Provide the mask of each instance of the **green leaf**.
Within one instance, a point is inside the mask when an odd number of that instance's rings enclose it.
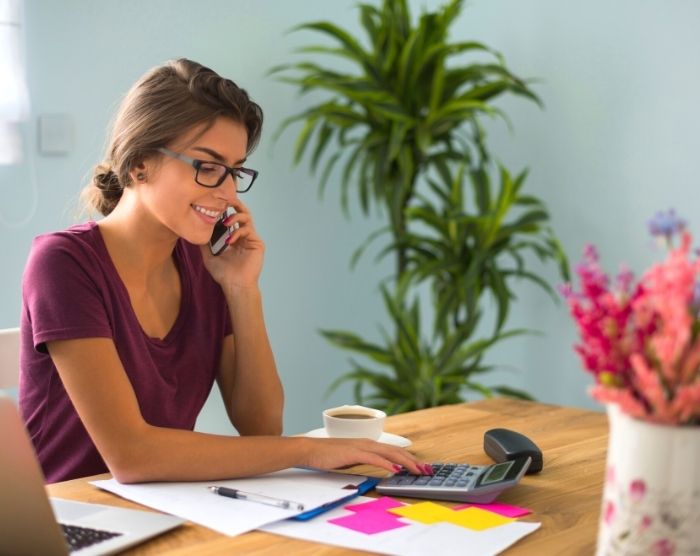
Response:
[[[328,22],[321,21],[317,22],[302,24],[294,28],[294,30],[312,30],[321,32],[338,41],[349,53],[353,54],[355,59],[362,65],[364,69],[373,74],[375,70],[372,66],[370,58],[360,45],[349,33],[337,26]]]
[[[379,229],[372,233],[368,237],[353,253],[351,259],[350,268],[354,269],[357,263],[364,252],[374,240],[383,234],[390,233],[391,229],[387,226]]]
[[[309,118],[307,121],[302,131],[299,135],[295,144],[294,161],[295,165],[299,163],[311,136],[318,122],[317,118]]]
[[[492,390],[497,393],[506,396],[526,400],[531,401],[535,401],[535,398],[528,393],[522,390],[516,389],[509,386],[502,385],[498,386],[492,387]]]
[[[339,151],[335,153],[327,160],[319,185],[319,196],[323,197],[324,192],[329,178],[336,163],[343,153]]]
[[[493,395],[492,389],[484,385],[471,381],[465,382],[465,385],[469,390],[475,391],[481,394],[486,398],[490,398],[494,396]]]

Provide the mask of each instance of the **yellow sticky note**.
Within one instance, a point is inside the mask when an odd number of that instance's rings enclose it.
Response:
[[[479,531],[502,525],[514,521],[514,519],[505,517],[499,514],[479,508],[473,507],[457,511],[450,511],[449,519],[443,519],[443,521],[448,521],[456,525]]]
[[[440,505],[432,502],[423,502],[390,509],[388,511],[394,514],[425,524],[430,524],[452,520],[452,514],[456,514],[461,512],[455,512],[449,508]]]

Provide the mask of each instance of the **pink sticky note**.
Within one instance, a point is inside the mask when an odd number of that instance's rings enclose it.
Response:
[[[384,510],[404,506],[405,504],[397,500],[390,497],[381,497],[377,499],[367,502],[349,505],[345,506],[345,509],[356,512],[360,511],[375,510]]]
[[[327,520],[330,523],[369,535],[407,526],[408,524],[401,521],[395,516],[383,510],[363,510],[343,517]]]
[[[465,504],[451,508],[456,511],[462,510],[470,507],[474,507],[493,512],[503,516],[513,518],[523,516],[533,512],[529,509],[511,505],[499,503],[492,503],[488,504]]]

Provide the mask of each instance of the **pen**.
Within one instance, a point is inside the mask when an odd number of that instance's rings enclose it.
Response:
[[[236,499],[252,501],[285,509],[291,509],[300,511],[304,511],[304,505],[296,502],[272,497],[264,495],[252,493],[230,488],[217,486],[209,486],[209,490],[218,495]]]

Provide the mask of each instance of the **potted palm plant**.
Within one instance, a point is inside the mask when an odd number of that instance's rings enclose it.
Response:
[[[568,277],[567,261],[549,225],[549,216],[543,201],[524,192],[525,171],[515,176],[493,160],[485,140],[481,118],[492,116],[507,118],[492,102],[503,94],[516,94],[539,104],[539,99],[525,81],[512,74],[499,53],[476,41],[449,42],[448,31],[462,10],[462,0],[453,0],[435,12],[425,12],[414,23],[405,0],[385,0],[380,7],[359,4],[360,22],[367,36],[364,43],[337,25],[325,21],[302,24],[297,29],[322,33],[335,44],[302,47],[301,54],[314,58],[273,68],[280,79],[297,87],[302,92],[325,91],[325,100],[283,121],[280,133],[290,125],[300,124],[293,162],[309,161],[312,172],[319,173],[321,193],[331,182],[340,184],[342,208],[347,211],[349,195],[354,190],[364,215],[376,207],[386,216],[387,225],[372,233],[352,256],[353,265],[368,247],[383,239],[379,256],[393,256],[395,275],[380,287],[394,330],[382,330],[382,342],[370,341],[348,331],[325,330],[321,333],[334,344],[362,356],[365,363],[351,358],[352,368],[331,386],[347,380],[354,381],[356,400],[394,413],[461,401],[467,391],[529,397],[506,385],[488,388],[478,377],[491,368],[482,361],[487,350],[501,340],[526,331],[506,329],[515,280],[530,280],[553,295],[550,285],[529,267],[529,253],[558,264],[564,279]],[[494,328],[484,334],[481,324],[487,297],[495,299],[496,313]],[[432,325],[425,324],[418,290],[427,287],[431,294]],[[343,73],[332,66],[334,57],[350,62],[355,71]],[[316,61],[326,58],[330,66]]]

